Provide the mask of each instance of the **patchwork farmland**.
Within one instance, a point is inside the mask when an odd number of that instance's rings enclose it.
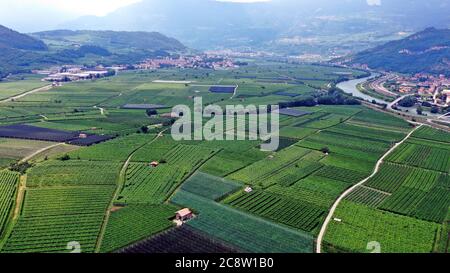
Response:
[[[70,83],[0,104],[0,253],[67,253],[73,251],[71,243],[79,243],[82,252],[123,253],[307,253],[315,251],[318,236],[333,205],[345,191],[357,185],[339,204],[326,230],[322,245],[325,252],[368,252],[367,242],[380,241],[383,252],[447,252],[450,215],[450,133],[426,126],[420,127],[402,144],[385,157],[377,172],[372,176],[378,161],[418,125],[371,107],[355,104],[305,106],[304,104],[340,80],[339,72],[354,78],[366,75],[363,71],[317,65],[269,63],[252,63],[245,68],[226,71],[161,69],[156,71],[127,71],[110,78]],[[171,127],[177,119],[169,111],[174,105],[183,104],[192,107],[194,96],[202,96],[204,105],[290,105],[280,110],[280,145],[276,151],[262,151],[263,140],[209,141],[186,140],[176,141],[171,137]],[[185,207],[192,212],[192,217],[181,226],[177,226],[176,213]],[[31,83],[23,82],[24,86],[7,92],[19,93]],[[233,136],[244,132],[226,132]],[[96,140],[87,145],[89,138]]]

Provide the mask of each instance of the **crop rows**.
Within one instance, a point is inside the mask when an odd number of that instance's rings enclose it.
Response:
[[[17,173],[6,171],[1,171],[0,174],[0,235],[1,235],[8,219],[15,200],[14,199],[17,189],[17,185],[19,180],[19,176]]]
[[[83,160],[95,160],[100,161],[119,162],[126,161],[127,157],[135,150],[140,147],[153,140],[155,136],[153,135],[141,135],[136,134],[123,137],[117,138],[113,140],[90,147],[83,148],[73,152],[69,153],[71,158],[77,158]]]
[[[348,136],[332,132],[322,131],[321,133],[313,135],[307,138],[307,140],[321,143],[325,145],[335,145],[340,147],[349,148],[371,153],[380,154],[389,148],[389,146],[387,143],[376,140],[370,139],[365,139],[360,137],[354,136]]]
[[[370,188],[364,187],[359,187],[355,190],[345,198],[346,200],[366,205],[375,208],[379,206],[389,195]]]
[[[177,166],[182,166],[191,169],[193,169],[199,166],[203,163],[210,157],[217,152],[216,150],[192,145],[178,145],[167,153],[164,157],[163,160],[172,165]]]
[[[314,191],[306,188],[302,188],[302,180],[294,185],[289,187],[284,187],[279,185],[275,185],[270,187],[266,189],[266,191],[272,193],[303,202],[310,203],[322,208],[327,209],[334,203],[335,197],[325,192]]]
[[[227,204],[249,212],[272,220],[281,223],[310,232],[317,227],[321,219],[325,212],[323,209],[311,204],[265,192],[260,191],[247,194],[248,193],[243,193],[225,201]]]
[[[418,168],[414,168],[411,173],[403,183],[402,186],[427,192],[433,188],[441,175],[440,173],[433,171],[426,170]]]
[[[380,208],[384,210],[390,211],[405,215],[410,215],[416,208],[425,197],[428,194],[425,192],[420,190],[403,187],[399,187],[401,188],[394,193],[394,194],[381,204]]]
[[[366,184],[368,186],[385,192],[392,193],[396,191],[402,184],[411,173],[414,169],[411,167],[405,166],[388,163],[384,163],[377,174],[369,180]]]
[[[167,164],[163,164],[154,169],[147,164],[137,163],[131,163],[128,168],[126,174],[126,181],[124,186],[117,201],[124,203],[147,203],[156,204],[164,202],[167,198],[179,184],[189,171],[180,167]]]
[[[33,168],[29,171],[27,181],[27,186],[31,187],[44,186],[66,186],[99,185],[116,185],[118,177],[120,164],[116,163],[80,161],[71,160],[69,161],[48,161]]]
[[[28,189],[26,192],[23,212],[8,239],[2,251],[7,252],[28,252],[32,253],[41,252],[70,252],[72,248],[67,248],[70,242],[79,242],[82,252],[94,252],[97,240],[103,221],[106,209],[108,206],[115,187],[101,186],[94,187],[78,187],[48,188]]]
[[[199,172],[191,177],[183,183],[182,190],[187,191],[212,200],[217,200],[230,193],[231,192],[235,191],[242,186],[236,182]]]
[[[205,198],[183,191],[179,191],[172,200],[174,203],[192,208],[200,213],[196,218],[188,222],[189,225],[239,248],[244,251],[260,253],[294,253],[311,252],[313,248],[313,238],[309,234],[299,231],[287,228],[265,220],[234,209]]]
[[[229,176],[231,179],[247,183],[254,184],[267,184],[264,179],[273,175],[280,172],[288,166],[293,164],[311,152],[310,150],[295,146],[292,146],[279,152],[275,156],[266,158],[255,163]]]
[[[169,219],[175,216],[176,207],[171,205],[130,205],[112,212],[109,219],[101,247],[101,252],[110,252],[126,246],[165,230],[173,226],[173,224]]]
[[[336,211],[334,217],[342,221],[331,221],[325,237],[326,244],[347,252],[368,252],[367,247],[368,242],[375,241],[381,243],[381,253],[431,253],[433,249],[435,237],[441,227],[437,224],[378,210],[362,205],[350,202],[343,202]]]
[[[345,123],[343,123],[326,130],[329,132],[333,132],[341,134],[346,135],[368,139],[377,140],[381,140],[388,143],[396,142],[400,140],[404,137],[404,133],[392,131],[376,129],[363,126],[359,126]]]
[[[449,133],[442,130],[435,129],[427,126],[422,126],[420,129],[416,130],[412,136],[416,138],[418,138],[430,140],[440,142],[450,143],[450,135]]]
[[[80,215],[55,215],[39,217],[21,217],[15,226],[11,235],[8,239],[2,251],[3,252],[17,253],[24,252],[33,253],[56,252],[71,252],[67,248],[68,243],[75,241],[81,244],[81,252],[94,252],[96,242],[103,220],[104,214],[82,214]]]
[[[369,110],[361,112],[356,115],[352,117],[350,123],[359,125],[361,124],[368,127],[376,128],[380,128],[387,129],[395,131],[403,130],[405,131],[409,130],[410,126],[407,122],[403,120],[396,117],[391,116],[391,115],[375,111]]]
[[[184,225],[180,227],[171,229],[166,232],[157,235],[152,238],[143,241],[119,251],[121,253],[168,253],[196,253],[200,254],[209,253],[236,253],[240,251],[237,248],[229,245],[220,240],[210,236],[188,225]]]
[[[78,215],[83,214],[96,213],[100,213],[105,211],[109,203],[114,187],[96,186],[98,187],[68,188],[50,188],[28,189],[26,192],[26,197],[22,213],[23,217],[32,217],[56,215],[62,214],[67,215],[74,214]]]
[[[355,183],[361,181],[364,177],[365,179],[366,175],[362,173],[355,171],[337,167],[331,166],[325,166],[325,167],[321,169],[317,172],[316,171],[315,176],[323,177],[327,178],[341,181],[349,183]]]
[[[406,143],[399,148],[394,151],[387,159],[389,161],[405,164],[439,171],[444,172],[448,172],[450,169],[450,151],[444,149],[434,148],[429,146],[412,144]]]
[[[161,161],[166,153],[170,151],[173,148],[179,144],[169,136],[164,136],[159,138],[155,141],[144,146],[137,151],[132,157],[132,161],[137,162],[144,162]]]

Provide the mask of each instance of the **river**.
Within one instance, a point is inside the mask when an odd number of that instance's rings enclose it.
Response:
[[[375,101],[380,104],[386,104],[391,108],[393,104],[399,101],[397,100],[394,102],[389,102],[381,99],[375,98],[369,95],[365,94],[358,90],[357,86],[362,83],[377,77],[381,74],[375,73],[374,72],[371,76],[359,79],[350,80],[337,84],[337,87],[343,91],[348,94],[352,94],[353,96],[361,98],[369,102]],[[417,105],[412,107],[408,108],[399,107],[403,113],[406,113],[411,116],[419,116],[416,111],[417,111]],[[441,114],[434,114],[425,110],[424,112],[425,115],[431,117],[437,117]]]
[[[374,72],[371,76],[363,78],[346,81],[341,83],[337,84],[337,88],[341,89],[342,90],[346,93],[351,94],[356,97],[358,97],[370,102],[375,101],[378,103],[383,104],[387,104],[391,103],[371,96],[363,93],[357,89],[358,85],[367,81],[377,77],[381,74],[375,73]]]

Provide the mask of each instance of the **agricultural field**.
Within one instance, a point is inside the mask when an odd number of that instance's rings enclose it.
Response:
[[[152,141],[155,137],[155,135],[134,134],[128,136],[117,138],[113,140],[93,146],[94,147],[83,148],[72,152],[68,154],[71,158],[80,160],[101,161],[105,161],[122,162],[126,161],[129,155],[134,151],[146,144]]]
[[[73,160],[63,161],[56,160],[56,161],[51,160],[49,161],[45,161],[33,168],[28,172],[27,183],[27,187],[63,186],[97,185],[116,185],[120,169],[120,164],[116,163],[102,162],[94,162]],[[103,175],[99,175],[100,172]]]
[[[442,149],[428,145],[425,140],[420,144],[406,143],[403,145],[387,158],[387,160],[392,162],[409,165],[442,172],[450,172],[450,149]]]
[[[0,103],[0,125],[34,129],[40,132],[68,132],[78,136],[80,132],[115,138],[89,147],[77,147],[67,144],[56,146],[27,160],[33,165],[24,164],[22,176],[10,171],[0,171],[0,233],[0,251],[5,253],[56,252],[70,253],[70,242],[79,242],[82,252],[159,253],[246,253],[308,253],[314,251],[316,237],[332,205],[343,192],[369,176],[373,172],[376,162],[396,143],[402,140],[414,127],[398,117],[372,110],[362,105],[318,105],[311,107],[295,107],[284,109],[280,118],[280,147],[275,151],[260,151],[263,140],[213,141],[175,141],[171,136],[170,127],[176,119],[171,115],[171,107],[180,104],[192,105],[196,96],[203,97],[203,105],[270,105],[296,102],[320,96],[345,74],[361,77],[365,72],[344,68],[251,61],[247,67],[228,70],[185,69],[181,71],[174,68],[144,71],[125,71],[114,77],[71,83]],[[450,142],[448,133],[422,126],[409,139],[386,158],[377,174],[346,197],[333,217],[342,220],[331,222],[325,235],[324,248],[330,252],[367,252],[367,242],[380,241],[383,252],[433,252],[447,242],[450,199]],[[56,143],[41,141],[0,138],[0,170]],[[9,85],[3,95],[23,93],[37,84],[38,78],[26,78],[23,82],[0,83],[0,101],[2,97],[2,87]],[[180,208],[191,208],[195,217],[178,228],[172,221]],[[145,105],[165,105],[159,110],[125,109],[134,104]],[[247,130],[227,130],[226,135],[236,136],[245,134]],[[11,219],[16,194],[21,202],[15,211],[17,218]]]
[[[319,224],[326,211],[322,208],[312,203],[305,202],[273,193],[261,191],[255,191],[251,193],[246,193],[242,192],[227,199],[224,202],[229,205],[273,221],[279,223],[308,232],[313,231]]]
[[[329,226],[326,234],[325,241],[328,251],[336,251],[336,248],[341,251],[350,252],[358,252],[367,253],[371,251],[367,247],[367,243],[375,241],[380,243],[382,253],[429,253],[433,251],[435,238],[440,231],[441,227],[437,224],[394,214],[389,212],[385,212],[347,201],[339,206],[334,217],[343,220],[340,222],[332,221]]]
[[[371,110],[366,110],[360,113],[359,113],[349,120],[349,124],[356,125],[364,126],[376,129],[381,129],[402,132],[406,132],[411,129],[411,125],[405,121],[396,117],[390,115],[375,111]]]
[[[15,198],[18,186],[19,179],[19,175],[16,173],[8,171],[0,171],[0,236],[2,236],[8,220],[10,215],[11,210],[13,207],[15,202]]]
[[[204,197],[213,200],[217,200],[222,198],[228,194],[237,190],[243,186],[238,183],[227,179],[213,176],[205,173],[197,172],[183,183],[182,190]]]
[[[352,156],[352,157],[368,161],[376,161],[386,151],[387,151],[390,145],[387,143],[373,139],[369,139],[355,136],[350,136],[326,131],[322,131],[303,140],[298,143],[299,146],[311,149],[318,150],[327,147],[331,154],[336,153],[341,155]]]
[[[312,252],[313,248],[313,237],[305,233],[281,226],[254,216],[244,213],[200,196],[183,191],[179,191],[171,200],[174,203],[181,206],[187,206],[192,208],[200,214],[194,220],[188,221],[188,225],[226,242],[241,249],[245,252],[268,253],[295,253]]]
[[[440,130],[425,126],[423,126],[414,133],[413,136],[415,138],[424,139],[439,142],[450,143],[450,133],[446,132],[447,131]]]
[[[79,242],[83,252],[94,252],[96,247],[97,241],[103,221],[106,208],[107,208],[113,193],[115,187],[107,186],[91,186],[87,187],[55,187],[30,189],[26,191],[22,212],[19,218],[1,251],[6,253],[61,252],[70,252],[67,247],[70,242],[74,241]]]
[[[234,246],[231,246],[216,238],[214,238],[188,225],[183,225],[183,226],[171,229],[168,231],[160,234],[119,251],[119,253],[187,253],[191,254],[214,253],[237,253],[242,251]]]
[[[368,242],[375,241],[380,243],[382,252],[407,253],[416,252],[420,253],[441,252],[449,251],[444,247],[448,239],[447,222],[450,205],[450,168],[448,164],[449,154],[449,147],[445,145],[447,134],[443,132],[423,126],[415,131],[410,139],[396,149],[388,156],[378,172],[362,186],[359,187],[347,196],[334,215],[335,220],[330,223],[325,239],[328,251],[361,252],[368,252],[365,246]]]
[[[169,219],[174,217],[177,207],[165,204],[163,205],[131,205],[121,208],[117,208],[117,210],[112,212],[105,231],[100,250],[102,252],[111,252],[137,242],[172,227],[174,225]]]
[[[54,143],[48,142],[39,141],[23,140],[16,139],[0,138],[0,162],[4,162],[3,168],[9,165],[9,163],[13,163],[33,154],[38,151],[47,147],[54,145]]]
[[[264,179],[267,178],[278,173],[278,174],[282,174],[282,171],[289,166],[295,165],[295,163],[312,152],[311,150],[306,149],[295,146],[292,146],[277,153],[255,163],[243,169],[228,176],[230,179],[256,185],[267,186],[271,185]]]
[[[0,101],[7,98],[22,94],[23,93],[48,85],[48,83],[41,81],[41,77],[33,75],[24,75],[20,77],[13,77],[18,80],[12,79],[0,82]]]
[[[177,186],[181,183],[183,178],[189,173],[189,169],[184,169],[175,165],[164,164],[155,168],[150,167],[148,164],[138,163],[130,163],[126,172],[126,181],[116,201],[119,203],[134,204],[159,204],[165,201],[171,194]]]
[[[346,200],[351,201],[355,203],[366,205],[370,207],[377,208],[384,200],[390,196],[391,195],[368,187],[362,186],[360,187],[359,187],[349,195],[346,198]]]

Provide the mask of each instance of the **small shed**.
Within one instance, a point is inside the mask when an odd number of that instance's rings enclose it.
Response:
[[[176,220],[181,221],[185,221],[189,220],[193,218],[193,214],[191,210],[187,208],[185,208],[176,212]]]
[[[249,186],[247,186],[244,191],[247,193],[249,193],[253,192],[253,189]]]
[[[159,162],[155,161],[151,162],[149,165],[152,167],[158,167],[159,166]]]

